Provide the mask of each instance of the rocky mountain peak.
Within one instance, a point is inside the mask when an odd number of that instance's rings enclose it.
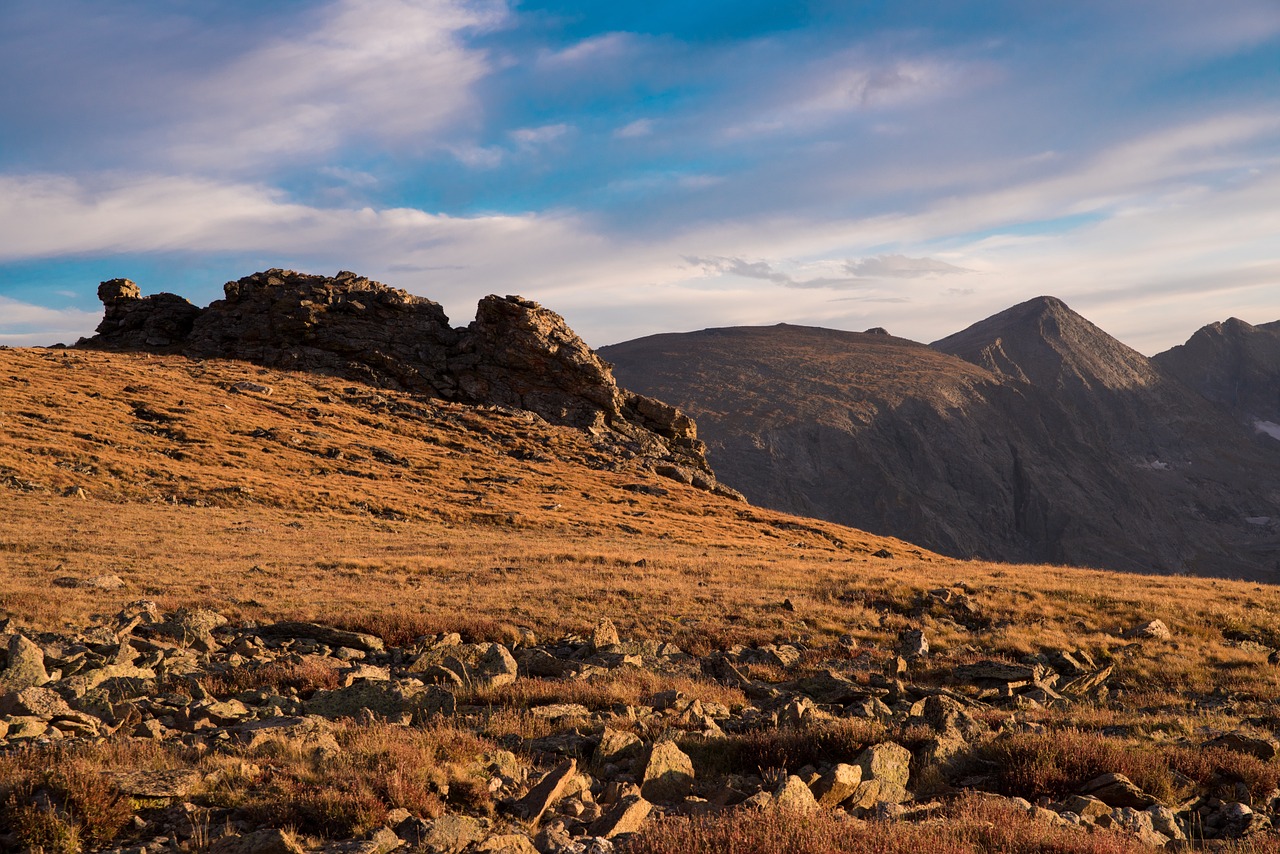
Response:
[[[1247,422],[1280,423],[1280,320],[1255,326],[1235,317],[1225,321],[1208,324],[1193,334],[1187,342],[1153,357],[1154,363],[1162,370]]]
[[[691,420],[675,408],[618,387],[611,370],[556,313],[520,296],[488,296],[480,302],[474,323],[453,329],[440,304],[344,270],[332,278],[273,268],[225,284],[225,297],[202,309],[171,293],[142,296],[138,286],[125,278],[103,282],[98,292],[106,312],[95,336],[76,345],[96,349],[177,353],[195,357],[245,360],[273,368],[321,373],[467,404],[504,406],[534,412],[549,422],[589,430],[620,452],[652,459],[664,469],[711,489],[717,488]]]
[[[1159,382],[1159,375],[1143,355],[1123,344],[1068,307],[1063,301],[1051,296],[1040,296],[1012,307],[931,344],[933,348],[959,357],[998,374],[1044,387],[1120,390],[1153,386]]]

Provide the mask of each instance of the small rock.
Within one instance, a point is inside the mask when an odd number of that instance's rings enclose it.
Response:
[[[542,817],[565,793],[571,779],[576,774],[577,762],[571,758],[564,761],[546,775],[522,798],[511,808],[514,813],[525,820],[532,827],[536,827]]]
[[[898,637],[897,651],[900,656],[910,661],[926,657],[929,652],[929,645],[923,631],[918,629],[908,629],[901,632]]]
[[[906,748],[891,741],[866,748],[854,764],[861,769],[862,782],[859,786],[859,805],[868,806],[876,801],[899,803],[907,799],[906,785],[909,780],[911,752]],[[874,796],[868,783],[876,783]]]
[[[632,733],[610,729],[606,727],[603,732],[600,742],[595,751],[595,759],[602,763],[617,763],[624,760],[638,758],[643,750],[643,742]]]
[[[591,641],[592,650],[597,652],[619,646],[621,642],[615,624],[608,618],[602,618],[592,632]]]
[[[1124,637],[1134,639],[1170,640],[1171,632],[1163,621],[1155,619],[1130,629],[1124,633]]]
[[[653,746],[645,770],[640,792],[647,800],[658,803],[672,803],[680,801],[691,792],[694,781],[694,769],[690,759],[673,741],[661,741]]]
[[[773,802],[776,808],[782,811],[800,814],[808,814],[818,810],[818,803],[809,787],[799,776],[789,775],[779,786],[773,794]]]
[[[610,839],[618,835],[638,832],[653,806],[640,795],[630,795],[622,798],[590,826],[588,831],[591,835]]]
[[[1223,747],[1236,752],[1254,756],[1265,761],[1269,761],[1275,758],[1280,751],[1280,742],[1271,738],[1254,737],[1243,733],[1234,732],[1219,736],[1205,743],[1204,747]]]
[[[86,577],[64,576],[56,578],[51,582],[53,586],[61,588],[115,590],[125,587],[125,583],[118,575],[110,574]]]
[[[199,771],[178,769],[165,771],[107,772],[103,776],[119,791],[123,794],[135,797],[152,798],[186,798],[203,783],[204,776]]]
[[[519,834],[506,834],[492,836],[480,843],[475,850],[476,854],[538,854],[538,850],[529,838]]]
[[[242,835],[235,835],[223,838],[213,843],[209,850],[211,854],[303,854],[304,850],[293,835],[279,829],[265,829]]]
[[[470,816],[455,814],[446,814],[432,822],[422,841],[424,848],[437,854],[458,854],[471,845],[482,840],[485,835],[480,822]]]
[[[1129,807],[1137,809],[1144,809],[1157,803],[1157,799],[1139,789],[1128,777],[1117,773],[1109,773],[1100,776],[1085,784],[1080,790],[1080,794],[1091,795],[1112,807]]]
[[[819,806],[830,808],[838,806],[854,794],[862,780],[862,769],[857,766],[840,763],[814,783],[812,790]]]

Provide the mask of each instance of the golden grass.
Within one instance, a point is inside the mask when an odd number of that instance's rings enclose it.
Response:
[[[1143,577],[1082,569],[969,562],[939,557],[909,544],[830,524],[753,508],[650,476],[582,433],[506,412],[450,405],[322,377],[269,371],[240,363],[52,350],[0,350],[0,527],[0,612],[34,629],[83,625],[137,598],[151,598],[165,609],[194,604],[213,607],[234,620],[314,619],[378,632],[401,645],[422,634],[461,629],[470,639],[503,639],[521,625],[544,637],[588,631],[602,615],[611,617],[625,637],[662,639],[699,654],[735,643],[790,641],[825,649],[805,661],[849,654],[834,644],[844,634],[876,661],[887,655],[900,628],[922,627],[935,651],[929,672],[941,679],[956,662],[1082,647],[1117,668],[1111,682],[1134,701],[1181,719],[1221,714],[1195,700],[1217,690],[1236,697],[1235,718],[1263,713],[1280,694],[1280,681],[1262,653],[1236,648],[1240,638],[1277,643],[1280,590],[1270,586],[1180,577]],[[53,589],[54,578],[110,573],[127,582],[122,590]],[[1125,629],[1156,616],[1172,626],[1174,641],[1133,643],[1120,637]],[[926,591],[943,586],[967,593],[974,613],[931,602]],[[229,393],[230,384],[247,379],[274,387],[271,397]],[[638,482],[663,488],[665,497],[623,489]]]

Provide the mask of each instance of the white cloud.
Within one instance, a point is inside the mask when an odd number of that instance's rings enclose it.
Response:
[[[740,257],[709,257],[685,256],[685,261],[711,275],[726,275],[766,281],[786,288],[807,289],[839,289],[863,287],[864,283],[857,278],[821,277],[800,277],[778,269],[776,262],[763,260],[749,261]]]
[[[613,134],[614,138],[625,139],[638,138],[648,136],[653,133],[654,123],[651,119],[638,119],[623,126],[615,130]]]
[[[101,313],[87,312],[76,309],[55,309],[36,305],[0,296],[0,345],[15,346],[29,346],[46,345],[57,342],[72,343],[82,337],[91,335],[101,318]]]
[[[917,278],[925,276],[950,275],[968,273],[973,271],[933,258],[924,257],[914,258],[898,254],[888,254],[852,260],[845,264],[845,270],[856,277],[865,278]]]
[[[612,63],[619,61],[627,54],[638,48],[638,37],[634,34],[622,32],[611,32],[590,37],[560,50],[545,50],[540,53],[537,60],[538,64],[547,68],[571,68],[585,64]]]
[[[1177,343],[1206,322],[1234,314],[1260,323],[1277,318],[1280,281],[1275,236],[1280,230],[1280,163],[1271,153],[1276,122],[1266,117],[1224,117],[1147,134],[1075,165],[1052,159],[1041,172],[999,189],[923,203],[915,210],[860,218],[738,217],[658,232],[605,232],[586,218],[567,215],[452,217],[406,208],[319,207],[300,204],[276,189],[254,184],[165,176],[100,176],[92,180],[45,175],[0,177],[0,261],[95,253],[210,252],[264,255],[315,272],[349,268],[438,300],[465,321],[479,295],[518,292],[559,310],[594,345],[651,333],[711,325],[793,322],[853,329],[882,326],[916,340],[933,340],[1026,298],[1029,291],[1055,294],[1124,341],[1148,353]],[[1090,214],[1084,225],[1054,225],[1053,219],[1076,211]],[[1026,222],[1049,223],[1032,235],[1018,230]],[[68,323],[50,318],[48,328],[66,328]],[[962,279],[952,268],[974,272]]]
[[[563,137],[572,130],[570,124],[558,123],[534,127],[519,128],[510,132],[511,137],[521,148],[531,149],[546,145]]]
[[[263,161],[321,154],[367,137],[395,145],[423,145],[426,139],[465,119],[468,112],[477,109],[470,87],[492,70],[485,54],[462,44],[463,31],[497,25],[507,14],[502,6],[469,4],[460,0],[337,0],[324,7],[313,27],[297,36],[277,38],[234,61],[181,95],[189,105],[190,117],[172,130],[171,155],[180,164],[237,169]]]

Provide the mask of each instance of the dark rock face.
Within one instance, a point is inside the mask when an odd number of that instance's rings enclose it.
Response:
[[[180,297],[165,293],[144,297],[135,283],[127,279],[115,279],[101,283],[98,290],[99,299],[104,303],[104,319],[97,329],[98,336],[111,339],[121,349],[167,351],[180,346],[190,333],[195,320],[200,314],[200,309]]]
[[[1224,322],[1213,323],[1200,329],[1185,343],[1153,357],[1153,361],[1163,370],[1254,427],[1261,421],[1280,426],[1280,321],[1254,326],[1234,317]],[[1272,437],[1280,439],[1280,429],[1269,432]]]
[[[717,490],[693,421],[673,407],[619,388],[609,367],[571,330],[560,315],[523,298],[490,296],[481,301],[475,322],[455,330],[439,304],[345,271],[332,278],[273,269],[225,284],[225,298],[201,309],[170,293],[143,297],[135,284],[127,280],[104,282],[98,292],[107,310],[95,336],[76,345],[96,349],[181,353],[192,357],[240,359],[275,368],[323,373],[468,404],[504,406],[532,411],[553,423],[591,430],[616,450],[653,458],[657,464],[700,473],[686,481]]]
[[[707,330],[683,335],[660,335],[600,349],[626,385],[670,401],[697,418],[719,476],[757,503],[903,538],[960,557],[1100,566],[1131,571],[1280,579],[1280,457],[1230,415],[1053,298],[1041,297],[1010,309],[929,346],[889,336],[787,326]]]
[[[225,284],[225,299],[216,301],[200,313],[181,351],[197,357],[242,359],[275,368],[310,371],[350,377],[385,386],[443,396],[453,391],[445,377],[447,357],[457,338],[440,304],[344,271],[332,278],[272,270]],[[91,344],[114,345],[101,329]]]

